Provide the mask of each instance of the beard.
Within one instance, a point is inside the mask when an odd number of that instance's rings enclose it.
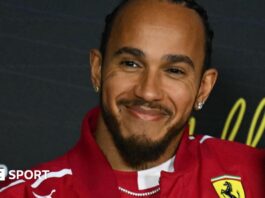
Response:
[[[106,105],[101,101],[102,116],[111,135],[113,139],[115,145],[124,161],[131,167],[137,170],[144,169],[146,168],[148,163],[153,162],[159,159],[165,152],[171,142],[183,129],[186,123],[185,123],[180,127],[174,126],[169,128],[165,136],[159,140],[154,141],[144,135],[132,135],[128,137],[123,137],[121,130],[121,125],[114,114],[109,111]],[[158,107],[169,114],[172,113],[169,109],[163,107],[163,106],[156,104],[150,104],[147,102],[140,99],[136,99],[134,100],[122,100],[117,103],[120,105],[129,105],[127,104],[134,105],[149,104],[148,107]]]

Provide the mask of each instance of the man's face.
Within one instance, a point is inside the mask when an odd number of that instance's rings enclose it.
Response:
[[[119,14],[116,19],[110,36],[105,55],[100,78],[101,85],[101,99],[104,109],[117,124],[118,127],[115,132],[120,134],[124,139],[133,137],[136,141],[149,144],[162,142],[165,137],[173,131],[177,135],[186,123],[189,117],[196,99],[199,95],[199,91],[202,74],[202,67],[205,54],[204,53],[205,40],[203,26],[199,16],[192,10],[176,4],[148,0],[144,1],[136,0],[128,4]]]

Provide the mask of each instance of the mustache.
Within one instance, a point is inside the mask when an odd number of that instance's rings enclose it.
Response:
[[[164,105],[161,104],[157,102],[149,102],[139,98],[140,99],[122,99],[117,102],[117,105],[123,105],[127,107],[136,106],[143,106],[154,109],[159,109],[159,111],[160,111],[164,114],[171,116],[173,113],[169,108]]]

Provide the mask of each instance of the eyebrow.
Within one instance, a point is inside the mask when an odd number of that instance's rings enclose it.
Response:
[[[162,58],[162,60],[164,60],[168,62],[175,63],[183,62],[186,63],[194,69],[195,68],[194,65],[193,61],[188,56],[179,54],[167,54],[169,55],[164,55]],[[133,56],[142,58],[145,57],[145,53],[141,50],[137,48],[129,47],[123,47],[119,49],[114,53],[114,56],[118,56],[122,54],[128,54],[133,55]]]
[[[128,54],[132,55],[136,57],[141,57],[141,58],[145,57],[145,56],[144,52],[139,49],[130,47],[125,47],[118,49],[114,54],[114,56],[117,56],[123,54]]]
[[[190,66],[194,69],[195,68],[194,65],[193,61],[187,56],[186,55],[174,54],[170,54],[163,56],[163,58],[162,59],[167,61],[168,62],[176,63],[181,62],[187,63]]]

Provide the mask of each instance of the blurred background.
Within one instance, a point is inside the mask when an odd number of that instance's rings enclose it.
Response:
[[[99,0],[95,1],[79,0],[48,0],[44,1],[28,0],[0,0],[0,163],[6,164],[9,168],[18,169],[28,168],[38,163],[50,160],[64,153],[72,147],[78,139],[80,134],[80,124],[85,113],[98,103],[98,97],[93,91],[89,77],[88,51],[92,48],[98,47],[105,16],[117,4],[119,0]],[[219,79],[214,91],[202,111],[193,114],[196,119],[195,134],[209,134],[216,137],[221,137],[244,143],[248,140],[248,144],[260,148],[265,148],[265,50],[265,0],[232,0],[215,1],[211,0],[198,0],[208,11],[211,23],[215,32],[213,61],[213,65],[219,70]]]

